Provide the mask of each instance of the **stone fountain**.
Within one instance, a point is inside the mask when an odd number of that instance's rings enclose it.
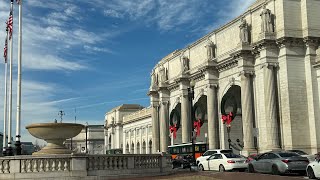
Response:
[[[70,154],[73,152],[72,151],[66,148],[63,144],[63,142],[67,139],[74,137],[79,134],[84,127],[85,126],[81,124],[69,123],[35,123],[37,124],[33,124],[26,126],[26,128],[30,134],[37,138],[45,140],[47,143],[47,145],[39,151],[32,154],[34,155],[38,155],[59,154]]]

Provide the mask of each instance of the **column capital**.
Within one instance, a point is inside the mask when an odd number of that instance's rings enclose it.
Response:
[[[314,37],[304,37],[303,42],[305,43],[306,47],[310,47],[314,49],[315,50],[319,48],[320,38]]]
[[[219,85],[215,83],[213,84],[209,84],[208,83],[207,88],[218,88],[219,86]]]
[[[278,39],[277,38],[276,43],[279,48],[288,47],[300,47],[304,46],[304,43],[302,38],[287,37],[283,37]]]
[[[169,101],[166,101],[162,100],[161,103],[161,105],[169,105]]]
[[[242,70],[241,72],[240,70],[239,76],[243,76],[247,77],[254,76],[255,75],[255,71],[251,70]]]
[[[267,62],[261,65],[261,69],[265,67],[269,69],[275,69],[279,68],[279,63],[277,62]]]

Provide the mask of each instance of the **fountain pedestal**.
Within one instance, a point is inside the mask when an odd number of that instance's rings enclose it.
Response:
[[[85,126],[81,124],[69,123],[40,123],[36,124],[32,124],[25,127],[29,132],[32,135],[37,138],[45,140],[47,143],[47,145],[39,151],[32,154],[33,155],[38,155],[59,154],[71,154],[72,152],[71,150],[66,148],[63,144],[64,141],[77,135],[78,135]]]

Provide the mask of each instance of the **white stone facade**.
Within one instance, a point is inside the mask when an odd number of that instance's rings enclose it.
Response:
[[[206,132],[210,148],[228,148],[228,136],[226,127],[221,120],[221,109],[228,111],[237,105],[236,117],[231,124],[230,139],[232,145],[246,154],[257,151],[262,152],[275,149],[299,149],[314,153],[320,150],[320,131],[316,131],[320,124],[320,97],[320,52],[319,48],[320,30],[320,0],[257,0],[251,7],[240,16],[184,48],[173,52],[162,59],[154,68],[151,74],[151,84],[149,95],[151,99],[152,128],[152,149],[154,153],[158,150],[165,152],[170,141],[169,136],[169,127],[178,123],[177,138],[172,140],[174,144],[190,142],[192,127],[188,91],[191,81],[195,81],[193,105],[198,106],[197,118],[202,120],[201,132],[195,141],[204,141]],[[174,111],[179,113],[180,118],[172,118]],[[233,100],[226,100],[223,109],[220,104],[224,98]]]
[[[71,139],[67,139],[65,142],[66,147],[67,147],[71,149],[71,141],[72,143],[72,150],[76,153],[86,153],[86,143],[87,145],[87,153],[90,154],[105,154],[104,147],[104,126],[102,125],[87,125],[78,135]]]

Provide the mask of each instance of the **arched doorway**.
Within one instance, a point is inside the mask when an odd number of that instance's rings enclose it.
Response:
[[[170,128],[171,127],[176,129],[175,139],[173,133],[170,136],[170,144],[180,144],[182,142],[182,138],[181,121],[181,103],[178,103],[175,107],[170,113],[169,122],[169,130]]]
[[[221,125],[223,125],[224,133],[224,140],[225,148],[229,148],[229,144],[230,144],[230,148],[232,148],[235,153],[237,153],[242,150],[243,146],[243,126],[242,122],[241,105],[241,90],[240,86],[236,85],[232,85],[228,90],[223,96],[220,103],[220,110],[221,116],[224,112],[225,116],[231,112],[236,115],[235,116],[231,123],[230,131],[228,132],[226,125],[226,123]]]
[[[147,142],[143,141],[142,146],[142,154],[146,154],[146,143]]]
[[[140,154],[140,142],[137,142],[136,150],[136,154]]]
[[[198,134],[195,139],[195,142],[207,142],[207,138],[208,128],[212,128],[213,127],[208,127],[208,123],[207,108],[207,97],[206,95],[202,95],[194,105],[193,108],[194,113],[193,116],[192,115],[194,121],[200,121],[201,126],[199,130]],[[191,125],[194,126],[194,124]]]

